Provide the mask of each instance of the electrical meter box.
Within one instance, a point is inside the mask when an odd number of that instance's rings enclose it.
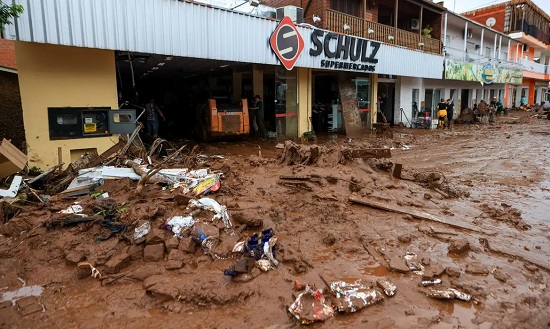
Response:
[[[108,107],[93,107],[89,108],[75,107],[64,107],[62,108],[48,108],[48,113],[50,140],[69,139],[108,136],[114,134],[126,134],[132,132],[136,125],[136,110],[114,110]],[[124,122],[120,122],[120,117],[125,118]]]

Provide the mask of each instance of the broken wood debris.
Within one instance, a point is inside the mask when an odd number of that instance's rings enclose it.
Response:
[[[307,182],[300,180],[294,180],[296,181],[288,180],[280,180],[279,179],[278,184],[283,186],[288,187],[296,188],[308,191],[313,191],[313,189]]]
[[[349,158],[360,158],[364,159],[369,158],[391,158],[391,150],[388,148],[374,148],[352,149],[346,148],[341,151],[342,156]]]
[[[458,229],[470,231],[487,235],[496,235],[496,233],[483,231],[473,228],[456,224],[443,221],[430,214],[422,212],[411,210],[406,210],[400,207],[382,203],[370,200],[361,199],[356,197],[352,195],[347,199],[351,202],[356,203],[367,206],[372,208],[379,209],[392,212],[409,215],[416,219],[431,221],[452,227]]]
[[[8,177],[10,175],[15,173],[24,168],[27,162],[27,156],[13,145],[11,142],[4,138],[0,143],[0,178]]]

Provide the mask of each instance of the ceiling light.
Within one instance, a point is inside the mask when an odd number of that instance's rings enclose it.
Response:
[[[152,70],[158,70],[158,67],[152,67]]]
[[[226,64],[227,65],[220,65],[220,68],[226,67],[230,66]]]
[[[164,59],[167,61],[169,61],[173,59],[173,57],[171,56],[169,56]]]
[[[163,66],[166,64],[163,62],[161,62],[156,65],[158,66],[161,67],[159,66]]]

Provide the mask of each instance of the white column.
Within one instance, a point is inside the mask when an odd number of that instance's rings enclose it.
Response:
[[[500,60],[502,56],[501,55],[502,51],[501,46],[502,48],[502,35],[500,35],[499,38],[498,56],[497,58]]]
[[[515,59],[516,63],[518,62],[519,50],[519,44],[520,43],[516,44],[516,54]]]
[[[524,59],[524,48],[522,44],[521,50],[521,54],[520,58],[523,59]]]
[[[463,51],[466,52],[467,48],[467,33],[468,27],[468,23],[466,20],[465,24],[464,37],[464,46]]]
[[[482,27],[481,38],[481,39],[479,51],[479,55],[481,56],[483,55],[484,41],[484,33],[485,29],[483,28]]]
[[[447,13],[445,13],[444,18],[444,24],[443,41],[443,47],[447,46],[446,45],[447,35],[447,26],[448,18]]]
[[[508,40],[507,56],[506,61],[510,61],[511,44],[511,39]]]
[[[517,107],[519,107],[521,99],[521,94],[522,86],[517,86],[515,92],[516,94],[514,106]]]
[[[494,58],[498,57],[496,55],[497,39],[497,34],[495,34],[494,39],[493,55],[493,59]]]

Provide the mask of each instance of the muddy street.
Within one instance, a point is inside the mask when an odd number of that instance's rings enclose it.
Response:
[[[432,131],[395,128],[392,134],[349,141],[343,137],[306,144],[241,141],[200,145],[200,158],[192,166],[223,173],[219,189],[205,196],[225,206],[232,225],[225,223],[223,212],[191,207],[191,200],[177,189],[151,183],[136,194],[136,182],[128,179],[106,180],[100,191],[109,193],[108,199],[96,199],[87,195],[22,206],[0,226],[0,328],[242,328],[294,328],[313,318],[311,328],[543,328],[550,326],[550,247],[550,154],[550,126],[545,119],[513,124],[502,121],[494,125],[456,125],[454,130]],[[106,216],[110,211],[126,229],[108,236],[113,229],[91,221],[59,225],[59,212],[79,201],[85,214]],[[195,210],[194,228],[177,236],[165,224],[175,216],[187,216]],[[247,252],[254,234],[265,243],[262,259],[255,262],[237,247],[240,241]],[[358,150],[390,148],[390,158],[357,156]],[[198,227],[209,237],[217,237],[218,244],[198,243],[193,234]],[[147,222],[151,229],[136,240],[134,231]],[[348,287],[362,286],[339,295],[332,284]],[[403,164],[399,178],[392,174],[395,164]],[[268,258],[267,241],[275,259]],[[94,278],[92,268],[102,274]]]

